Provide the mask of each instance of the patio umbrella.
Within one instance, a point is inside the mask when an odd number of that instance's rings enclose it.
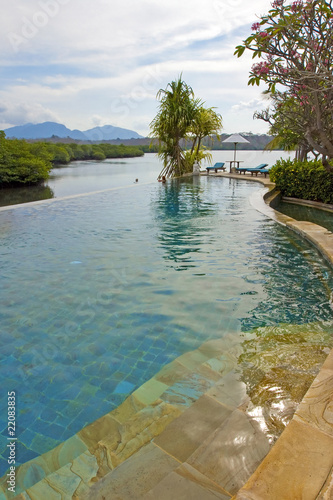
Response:
[[[233,134],[226,139],[221,142],[226,143],[234,143],[234,161],[236,161],[236,147],[238,143],[248,143],[250,142],[239,134]]]

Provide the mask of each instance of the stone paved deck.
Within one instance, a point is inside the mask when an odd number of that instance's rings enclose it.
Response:
[[[333,499],[333,350],[329,355],[306,395],[299,393],[301,403],[289,424],[276,442],[269,439],[262,408],[251,403],[246,385],[238,368],[241,342],[254,340],[234,335],[223,339],[207,342],[195,351],[185,354],[162,369],[159,373],[131,395],[119,408],[101,418],[52,451],[22,466],[18,472],[18,500],[68,500],[72,499],[149,500],[211,500],[215,499],[254,500],[298,500]],[[261,195],[254,202],[260,204],[264,212],[316,243],[319,234],[319,250],[333,263],[332,235],[318,226],[314,228],[276,213],[270,206],[263,204]],[[217,174],[216,175],[261,182],[268,188],[265,201],[274,202],[273,186],[268,179],[247,175]],[[304,351],[295,344],[285,355],[298,360]],[[316,350],[320,365],[329,351],[318,343]],[[278,374],[279,379],[286,379],[293,374],[285,367]],[[265,381],[272,377],[273,370],[268,366]],[[8,497],[0,491],[0,500]],[[289,385],[289,391],[296,390],[289,381]]]

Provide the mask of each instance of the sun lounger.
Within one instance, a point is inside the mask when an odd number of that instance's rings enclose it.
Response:
[[[256,176],[258,175],[258,173],[263,174],[264,174],[264,175],[266,179],[267,174],[269,174],[269,169],[262,168],[260,169],[255,169],[251,170],[251,175],[253,176],[254,172]]]
[[[264,164],[261,164],[256,167],[244,167],[236,168],[236,171],[241,174],[242,173],[246,174],[244,173],[248,172],[251,173],[252,176],[254,172],[256,175],[264,170],[263,174],[264,173],[265,173],[265,167],[269,166],[268,165],[263,163]],[[266,173],[267,174],[268,171],[266,171]],[[265,177],[267,176],[265,174]]]
[[[219,170],[225,171],[226,170],[225,163],[223,162],[218,162],[212,167],[206,167],[207,174],[209,174],[209,171],[214,170],[216,174]]]

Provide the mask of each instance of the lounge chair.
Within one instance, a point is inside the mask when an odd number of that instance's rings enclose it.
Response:
[[[216,174],[219,170],[225,171],[226,170],[225,163],[223,162],[217,162],[219,163],[214,163],[216,164],[212,167],[206,167],[207,174],[209,174],[209,171],[214,170]]]
[[[236,168],[236,172],[241,173],[239,174],[244,173],[244,176],[246,172],[252,173],[251,174],[252,176],[255,172],[257,176],[258,171],[260,173],[264,170],[265,172],[265,167],[269,166],[268,165],[263,163],[264,164],[261,164],[256,167],[244,167]],[[266,171],[266,175],[267,173],[269,171]],[[265,173],[264,171],[263,173]]]
[[[256,177],[258,173],[263,174],[264,174],[264,175],[266,179],[267,174],[269,174],[269,169],[263,168],[259,168],[261,169],[255,169],[251,170],[251,175],[252,177],[255,172]]]

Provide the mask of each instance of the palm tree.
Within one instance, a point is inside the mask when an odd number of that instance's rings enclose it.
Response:
[[[200,101],[194,98],[194,93],[191,87],[186,84],[180,76],[178,79],[169,83],[166,89],[160,89],[156,96],[160,101],[158,113],[150,125],[152,138],[158,138],[159,144],[159,157],[163,159],[164,167],[159,176],[160,179],[163,176],[167,177],[181,175],[186,171],[186,163],[183,150],[181,146],[180,141],[185,138],[198,112]]]
[[[214,111],[214,108],[205,108],[201,106],[196,114],[195,118],[190,128],[190,132],[193,141],[191,151],[191,156],[194,156],[194,161],[196,161],[196,157],[200,150],[201,145],[201,141],[206,137],[211,137],[215,135],[219,139],[219,133],[222,128],[222,116]]]

